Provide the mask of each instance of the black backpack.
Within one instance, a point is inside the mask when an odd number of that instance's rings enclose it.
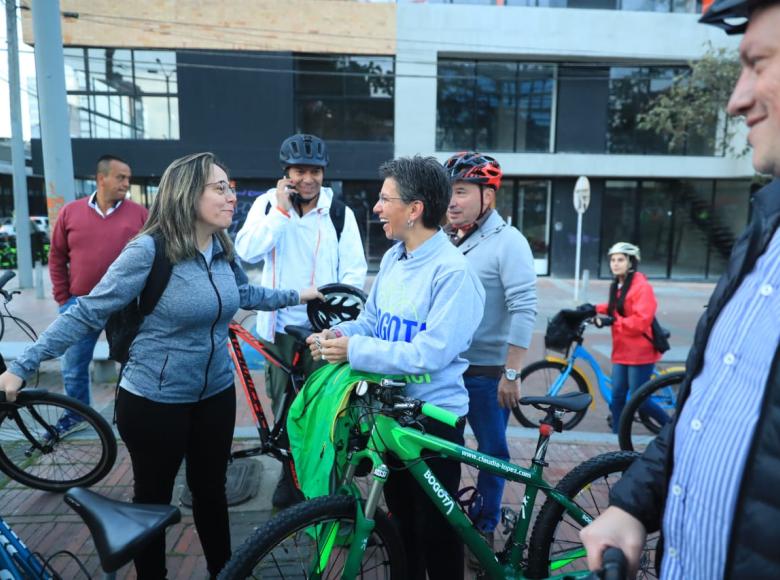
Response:
[[[645,338],[651,341],[655,350],[662,354],[666,352],[670,349],[669,336],[670,338],[670,331],[662,326],[661,325],[656,317],[654,316],[651,327],[651,335],[644,334]]]
[[[337,242],[340,241],[341,235],[344,227],[346,210],[346,204],[342,201],[334,196],[330,205],[329,214],[336,231],[337,238]],[[269,201],[265,210],[265,215],[268,215],[271,209],[272,205],[271,201]]]
[[[166,287],[170,278],[172,270],[172,265],[168,259],[165,249],[165,241],[160,235],[154,235],[155,255],[146,283],[139,297],[133,300],[123,308],[110,316],[106,325],[105,330],[109,347],[109,358],[124,366],[129,358],[129,350],[145,317],[153,311]]]

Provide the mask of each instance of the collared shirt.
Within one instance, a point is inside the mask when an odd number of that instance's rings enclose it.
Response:
[[[734,514],[745,466],[760,413],[771,365],[780,336],[780,231],[778,230],[751,272],[745,277],[734,295],[718,316],[707,343],[702,371],[692,384],[690,395],[683,408],[675,431],[674,448],[674,470],[670,479],[663,528],[665,543],[663,578],[712,579],[723,577]]]
[[[88,201],[88,205],[96,211],[100,217],[105,218],[110,215],[119,208],[123,201],[124,200],[119,200],[111,207],[109,207],[108,211],[104,214],[97,203],[97,192],[94,192],[90,197]]]

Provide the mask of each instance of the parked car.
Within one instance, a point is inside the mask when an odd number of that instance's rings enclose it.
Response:
[[[16,233],[12,218],[0,218],[0,268],[7,269],[17,267],[16,248]],[[39,261],[44,265],[48,263],[48,258],[50,242],[49,236],[45,227],[48,223],[48,217],[44,223],[38,218],[31,216],[30,231],[31,243],[34,262]]]

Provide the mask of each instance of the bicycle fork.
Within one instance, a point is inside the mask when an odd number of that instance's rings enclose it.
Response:
[[[368,540],[374,530],[375,524],[374,516],[389,474],[389,468],[383,463],[375,467],[372,473],[373,480],[365,504],[362,509],[359,494],[355,494],[356,504],[356,510],[354,526],[348,532],[349,547],[346,560],[342,574],[342,579],[351,579],[357,577],[360,572],[364,553],[368,544]],[[337,521],[325,527],[321,535],[323,548],[316,563],[316,568],[312,576],[319,577],[326,572],[333,550],[343,546],[342,539],[345,532]],[[351,475],[348,470],[346,481],[351,481]],[[350,469],[354,475],[354,466],[350,465]]]

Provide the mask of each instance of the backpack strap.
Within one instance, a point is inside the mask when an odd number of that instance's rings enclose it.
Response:
[[[346,209],[346,204],[342,201],[334,196],[331,203],[329,214],[336,231],[337,238],[337,242],[339,242],[344,228]]]
[[[164,238],[156,233],[153,237],[155,245],[155,253],[154,260],[149,273],[146,284],[141,294],[139,302],[139,309],[142,316],[147,316],[152,313],[157,304],[169,281],[173,267],[168,258],[166,252],[166,247]]]

